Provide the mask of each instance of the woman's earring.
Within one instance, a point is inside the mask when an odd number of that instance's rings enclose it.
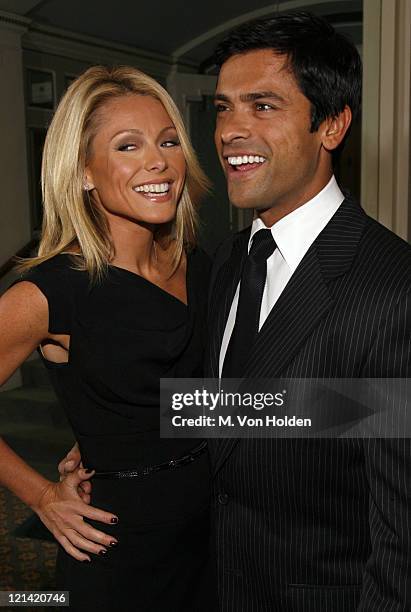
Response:
[[[83,185],[83,187],[85,191],[89,191],[91,188],[91,186],[87,183],[89,182],[85,182]]]

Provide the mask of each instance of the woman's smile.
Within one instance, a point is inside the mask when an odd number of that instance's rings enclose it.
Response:
[[[152,182],[139,185],[133,188],[134,191],[143,197],[151,201],[156,202],[164,202],[169,200],[172,196],[172,191],[171,189],[173,180],[165,179],[164,182]]]

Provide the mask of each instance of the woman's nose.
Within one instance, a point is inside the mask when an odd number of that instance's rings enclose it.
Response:
[[[144,162],[145,170],[153,172],[153,171],[162,172],[167,166],[167,160],[162,150],[157,147],[150,147],[150,149],[147,149]]]

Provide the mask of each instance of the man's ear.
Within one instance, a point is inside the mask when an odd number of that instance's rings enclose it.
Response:
[[[346,105],[343,111],[339,113],[336,117],[331,117],[326,119],[321,126],[322,138],[322,143],[325,149],[329,151],[335,150],[342,142],[352,121],[352,113],[350,108]]]

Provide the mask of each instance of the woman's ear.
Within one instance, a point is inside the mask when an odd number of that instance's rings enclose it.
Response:
[[[86,191],[90,191],[95,188],[89,172],[88,173],[87,168],[84,175],[83,184],[83,189]]]
[[[325,149],[329,151],[333,151],[340,145],[343,140],[352,121],[352,113],[350,108],[346,105],[343,111],[339,113],[336,117],[327,118],[323,123],[320,129],[322,130],[322,143]]]

